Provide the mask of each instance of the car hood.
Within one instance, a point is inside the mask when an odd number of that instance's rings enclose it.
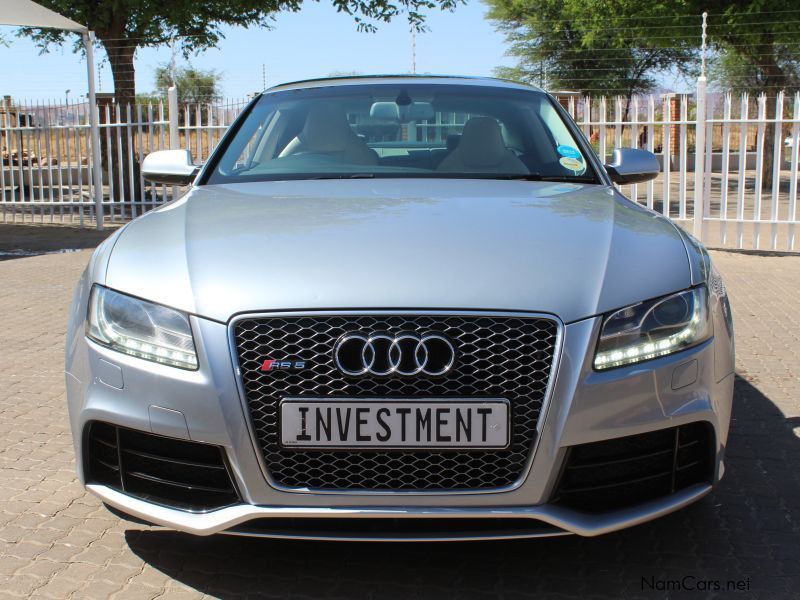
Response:
[[[118,238],[111,253],[103,282],[111,288],[223,322],[237,313],[255,311],[342,309],[441,309],[533,311],[556,314],[566,323],[691,286],[688,254],[678,230],[668,220],[623,198],[609,186],[519,181],[427,179],[364,179],[250,183],[196,187],[181,199],[131,222]]]

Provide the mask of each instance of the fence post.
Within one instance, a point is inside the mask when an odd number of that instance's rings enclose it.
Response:
[[[703,233],[703,219],[705,211],[705,204],[707,200],[704,196],[705,182],[705,159],[706,109],[706,76],[698,77],[697,87],[695,157],[694,207],[694,219],[693,232],[696,238],[702,241]]]
[[[697,81],[696,119],[695,142],[695,171],[694,194],[694,212],[693,235],[702,242],[703,234],[703,223],[706,203],[708,199],[704,197],[705,182],[706,120],[706,89],[707,79],[705,75],[706,18],[708,14],[704,12],[702,27],[702,67],[701,74]]]
[[[168,88],[168,108],[169,130],[169,139],[170,149],[180,149],[179,130],[178,119],[179,117],[177,88],[174,85]]]
[[[95,40],[94,32],[90,31],[82,35],[86,52],[88,77],[89,107],[89,114],[91,134],[92,184],[94,195],[96,227],[98,231],[102,231],[104,227],[102,176],[101,166],[102,156],[100,145],[99,124],[99,114],[96,100],[93,47]]]

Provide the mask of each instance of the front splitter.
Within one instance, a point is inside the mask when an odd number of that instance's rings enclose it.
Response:
[[[101,485],[87,484],[87,489],[118,510],[148,522],[200,536],[224,533],[264,537],[364,541],[453,541],[526,538],[573,534],[589,537],[601,535],[637,525],[676,511],[700,499],[711,491],[712,485],[699,484],[666,497],[623,510],[594,514],[589,514],[551,505],[508,507],[479,507],[475,508],[451,507],[304,507],[260,506],[241,504],[203,513],[188,512],[150,503]],[[528,533],[523,530],[452,533],[429,536],[369,535],[352,535],[280,531],[270,532],[268,528],[254,532],[231,530],[254,519],[265,520],[271,518],[285,519],[460,519],[526,519],[550,526],[538,531],[533,526]]]

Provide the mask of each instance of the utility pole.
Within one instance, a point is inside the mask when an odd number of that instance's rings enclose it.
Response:
[[[413,24],[411,27],[412,57],[412,74],[416,74],[416,29]]]
[[[262,91],[266,89],[266,68],[265,63],[262,63]]]

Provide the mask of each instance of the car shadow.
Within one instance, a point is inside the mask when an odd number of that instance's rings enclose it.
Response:
[[[0,261],[52,253],[74,252],[83,249],[94,248],[117,229],[119,224],[108,224],[102,232],[88,226],[83,228],[78,226],[43,223],[30,223],[24,224],[0,223]]]
[[[793,430],[800,427],[800,419],[786,419],[777,407],[751,383],[737,375],[732,426],[727,452],[727,474],[718,488],[700,502],[674,514],[634,528],[596,538],[566,537],[497,542],[426,543],[358,543],[290,541],[217,536],[201,538],[162,529],[128,530],[125,537],[132,551],[153,567],[199,592],[224,598],[251,596],[290,598],[502,598],[555,597],[564,598],[691,597],[795,598],[800,585],[800,440]]]

